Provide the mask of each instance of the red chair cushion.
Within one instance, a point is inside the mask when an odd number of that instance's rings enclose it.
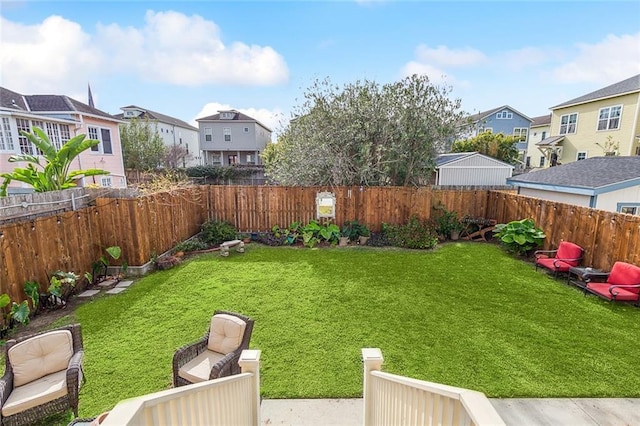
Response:
[[[554,258],[540,258],[536,260],[536,264],[552,271],[564,272],[568,272],[570,267],[575,265],[566,262],[557,260]]]
[[[572,266],[578,266],[579,260],[582,256],[583,249],[579,246],[573,243],[564,241],[559,244],[558,250],[556,254],[556,258],[561,259],[577,259],[567,262]]]
[[[607,283],[613,285],[631,285],[640,284],[640,267],[624,262],[615,262],[608,278]],[[636,293],[640,292],[640,289],[633,289]]]
[[[613,300],[613,297],[609,290],[612,285],[605,283],[587,283],[587,289],[592,292],[597,294],[609,300]],[[616,301],[638,301],[640,297],[640,294],[639,294],[630,290],[638,290],[636,289],[626,289],[617,287],[613,289],[614,293],[618,294],[614,297]]]

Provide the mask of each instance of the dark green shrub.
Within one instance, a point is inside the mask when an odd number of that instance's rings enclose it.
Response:
[[[461,232],[464,229],[465,225],[459,218],[457,212],[453,211],[449,211],[443,206],[436,208],[442,212],[435,218],[435,225],[438,235],[439,235],[445,238],[450,238],[453,231]]]
[[[540,246],[546,237],[544,233],[541,229],[536,227],[533,219],[524,219],[519,221],[513,221],[506,224],[497,224],[494,231],[494,236],[500,239],[501,243],[505,246],[508,251],[521,255],[525,255],[531,250]]]
[[[208,245],[218,245],[226,241],[235,240],[237,235],[237,231],[234,226],[224,221],[210,220],[212,221],[207,222],[202,225],[200,239]]]
[[[270,246],[279,246],[284,245],[287,241],[287,236],[275,236],[273,232],[267,232],[265,233],[260,233],[257,237],[256,241],[263,244]]]
[[[343,226],[341,232],[341,236],[348,237],[350,241],[354,241],[358,240],[360,236],[370,237],[371,233],[369,229],[366,224],[361,224],[356,220],[351,221],[346,221]]]
[[[435,247],[438,241],[435,227],[429,221],[420,221],[416,216],[412,216],[408,224],[398,225],[383,224],[383,231],[390,245],[398,247],[417,249],[429,249]]]
[[[367,245],[368,245],[376,247],[380,247],[389,246],[390,244],[386,235],[384,232],[379,232],[377,233],[372,233],[367,243]]]
[[[189,240],[187,240],[177,244],[174,248],[173,252],[190,252],[194,251],[205,250],[210,247],[205,242],[198,238],[193,238]]]

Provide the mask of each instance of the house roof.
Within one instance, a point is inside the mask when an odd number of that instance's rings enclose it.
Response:
[[[64,95],[23,95],[0,87],[0,102],[2,107],[9,108],[26,112],[41,113],[76,113],[87,114],[100,117],[114,121],[119,121],[117,118],[105,112]]]
[[[233,119],[220,119],[220,112],[216,114],[209,116],[196,119],[197,122],[208,121],[219,121],[223,122],[228,121],[248,121],[257,123],[270,132],[273,131],[257,120],[247,115],[235,110],[231,110],[222,112],[234,112],[235,114]]]
[[[590,158],[523,174],[508,179],[507,183],[512,185],[567,192],[589,194],[603,193],[632,186],[640,185],[640,156],[605,156]],[[581,189],[586,189],[591,191],[578,191]]]
[[[435,160],[436,168],[440,168],[440,167],[445,165],[454,163],[463,159],[475,156],[482,157],[503,166],[507,167],[514,168],[514,166],[489,156],[487,156],[478,152],[465,152],[461,153],[453,153],[441,154],[437,156]]]
[[[502,106],[485,111],[472,115],[469,117],[474,123],[479,121],[491,115],[500,111],[501,110],[506,108],[516,113],[529,121],[534,121],[526,115],[521,113],[515,109],[508,105],[504,105]]]
[[[534,127],[550,125],[551,121],[552,114],[548,114],[546,115],[534,117],[532,118],[533,122],[531,123],[530,127]]]
[[[602,99],[629,93],[638,92],[640,91],[640,73],[627,79],[587,94],[557,105],[550,109],[555,109],[572,105],[590,102]]]
[[[154,111],[144,108],[139,107],[135,105],[130,105],[125,107],[121,107],[122,110],[126,110],[133,109],[142,111],[142,115],[140,117],[149,119],[188,129],[198,131],[198,128],[193,126],[186,122],[182,120]],[[128,120],[125,118],[123,113],[114,115],[120,119]]]
[[[556,146],[559,142],[563,141],[565,137],[564,135],[559,135],[561,136],[554,136],[548,137],[536,143],[535,145],[540,146]]]

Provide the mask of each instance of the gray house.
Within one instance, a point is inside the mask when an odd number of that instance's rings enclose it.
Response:
[[[507,180],[508,184],[516,186],[519,194],[554,201],[616,212],[640,215],[640,156],[605,156],[596,157],[522,174]]]
[[[200,148],[202,152],[204,165],[231,165],[235,164],[246,165],[260,165],[260,154],[271,140],[271,130],[255,119],[235,110],[226,110],[212,116],[196,119],[199,124],[199,138]]]

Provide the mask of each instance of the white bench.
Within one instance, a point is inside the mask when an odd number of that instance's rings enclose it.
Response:
[[[244,253],[245,249],[244,248],[244,242],[240,240],[232,240],[230,241],[223,242],[220,246],[221,254],[221,256],[226,257],[230,256],[229,255],[229,249],[237,246],[236,251],[239,253]]]

